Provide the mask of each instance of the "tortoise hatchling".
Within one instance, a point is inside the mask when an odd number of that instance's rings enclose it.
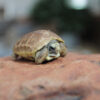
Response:
[[[23,58],[35,61],[38,64],[45,62],[43,61],[48,61],[58,58],[59,56],[63,56],[62,57],[66,55],[67,51],[67,49],[65,45],[63,40],[57,35],[55,33],[48,30],[38,30],[33,32],[32,32],[25,35],[15,44],[13,50],[14,58],[16,59]]]

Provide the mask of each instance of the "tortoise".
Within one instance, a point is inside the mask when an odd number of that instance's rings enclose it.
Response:
[[[26,34],[18,41],[17,42],[14,46],[13,49],[13,54],[15,59],[17,60],[21,58],[22,58],[30,60],[35,61],[35,63],[40,64],[46,61],[49,61],[57,58],[61,56],[62,57],[64,57],[67,53],[67,49],[63,39],[60,37],[55,33],[49,30],[38,30],[36,31],[31,32],[27,34]]]

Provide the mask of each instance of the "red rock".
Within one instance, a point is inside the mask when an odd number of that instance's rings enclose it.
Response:
[[[43,64],[37,65],[33,62],[29,61],[13,61],[11,57],[8,57],[0,58],[0,100],[53,100],[51,99],[56,100],[100,100],[100,56],[99,54],[93,55],[85,55],[72,53],[68,53],[68,54],[66,57],[62,58],[62,57],[50,62]]]

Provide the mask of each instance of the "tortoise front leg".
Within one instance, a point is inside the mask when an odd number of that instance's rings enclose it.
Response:
[[[45,61],[48,54],[48,50],[45,46],[44,48],[37,52],[35,56],[35,62],[38,64],[43,63]]]
[[[67,49],[64,43],[60,43],[60,54],[62,57],[66,55],[67,53]]]

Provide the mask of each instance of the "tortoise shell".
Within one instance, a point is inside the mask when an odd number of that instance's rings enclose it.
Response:
[[[34,58],[35,57],[35,53],[46,45],[52,40],[57,40],[61,42],[64,42],[58,35],[53,32],[52,32],[48,30],[39,30],[32,32],[25,35],[15,44],[13,50],[14,54],[18,55],[22,57],[24,57],[28,59],[28,57],[33,57]]]

